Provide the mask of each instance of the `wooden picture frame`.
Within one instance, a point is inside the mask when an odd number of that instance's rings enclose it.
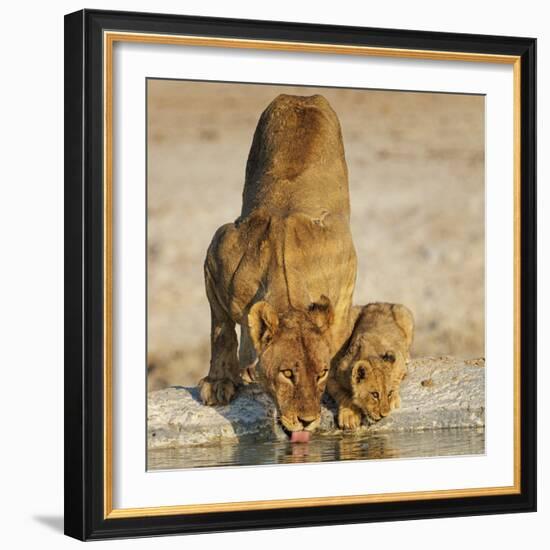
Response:
[[[82,540],[381,521],[534,511],[536,507],[536,126],[536,40],[529,38],[490,36],[209,18],[171,15],[84,10],[65,17],[65,533]],[[113,45],[118,42],[183,45],[383,57],[513,65],[514,78],[514,156],[514,255],[515,293],[514,482],[512,486],[338,497],[320,497],[303,499],[117,509],[113,507],[112,437],[113,315],[113,238],[113,149],[112,134],[113,110]]]

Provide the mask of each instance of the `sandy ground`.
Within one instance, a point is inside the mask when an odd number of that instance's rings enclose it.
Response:
[[[465,358],[484,356],[484,98],[479,96],[165,81],[148,81],[148,354],[150,390],[173,384],[193,385],[207,372],[209,360],[209,308],[204,289],[202,265],[207,248],[216,228],[235,219],[240,212],[245,163],[259,114],[279,92],[309,95],[320,92],[330,101],[341,122],[349,170],[353,233],[359,264],[354,304],[376,301],[402,302],[412,310],[416,319],[414,355],[447,354]]]

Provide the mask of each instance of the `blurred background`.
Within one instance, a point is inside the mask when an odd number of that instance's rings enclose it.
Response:
[[[208,372],[209,359],[210,313],[203,282],[203,261],[212,236],[219,225],[236,220],[240,212],[245,166],[253,132],[261,112],[278,93],[305,95],[322,94],[328,99],[340,119],[349,171],[353,235],[358,257],[358,272],[354,304],[382,301],[403,303],[411,309],[417,323],[412,355],[451,355],[467,358],[484,356],[484,97],[463,95],[178,81],[148,80],[148,369],[149,391],[174,384],[193,385]]]

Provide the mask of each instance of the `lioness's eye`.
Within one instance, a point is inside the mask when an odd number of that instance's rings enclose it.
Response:
[[[387,352],[381,357],[383,361],[389,362],[391,363],[395,362],[395,356],[394,354],[390,352]]]
[[[282,371],[283,374],[286,378],[291,379],[293,376],[293,371],[291,369],[287,369]]]
[[[324,378],[327,374],[328,373],[328,369],[324,369],[318,376],[317,379],[320,380]]]
[[[379,393],[377,392],[371,392],[372,397],[377,400],[379,399]]]

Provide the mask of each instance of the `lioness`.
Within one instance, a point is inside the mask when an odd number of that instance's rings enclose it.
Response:
[[[306,441],[319,422],[321,397],[325,388],[331,359],[348,337],[352,329],[351,302],[356,276],[356,255],[350,230],[350,212],[347,169],[340,126],[337,116],[326,99],[319,95],[308,97],[279,95],[263,112],[257,125],[247,163],[241,215],[235,222],[224,225],[217,230],[209,247],[205,263],[206,290],[211,309],[211,358],[209,374],[200,381],[201,399],[208,405],[226,404],[232,399],[243,378],[256,380],[273,397],[278,409],[281,424],[293,440]],[[236,323],[242,327],[239,350],[235,330]]]
[[[338,404],[338,424],[343,429],[353,429],[361,425],[362,413],[372,421],[378,421],[400,406],[400,384],[406,373],[406,365],[410,358],[410,349],[413,337],[414,323],[412,313],[404,305],[384,303],[373,303],[361,308],[348,344],[333,360],[327,387],[329,393]]]

